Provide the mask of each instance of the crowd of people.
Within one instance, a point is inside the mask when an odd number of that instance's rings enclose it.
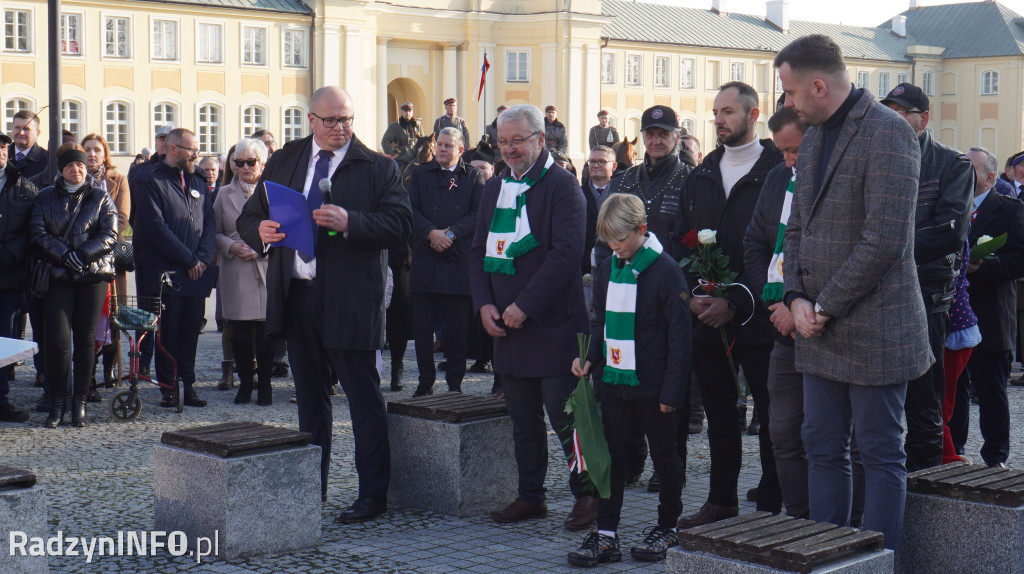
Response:
[[[14,337],[25,309],[42,350],[37,366],[48,428],[63,424],[72,355],[71,425],[85,427],[99,323],[112,293],[125,293],[125,273],[114,266],[113,249],[131,223],[137,294],[157,297],[163,272],[174,271],[181,289],[162,291],[161,339],[170,354],[155,353],[157,380],[180,382],[186,406],[206,405],[196,392],[195,357],[207,299],[215,286],[225,348],[220,390],[232,389],[235,369],[240,382],[234,403],[274,404],[271,379],[287,345],[301,429],[322,449],[321,484],[326,498],[336,383],[349,399],[359,483],[357,498],[337,519],[357,523],[386,512],[390,456],[380,354],[388,338],[392,391],[401,391],[406,343],[414,339],[419,378],[413,396],[431,395],[439,371],[434,353],[443,348],[446,389],[460,393],[467,369],[494,372],[493,393],[504,398],[512,424],[519,483],[517,500],[490,515],[496,522],[513,523],[546,515],[547,435],[553,429],[572,461],[571,423],[564,406],[581,376],[593,380],[611,458],[610,497],[598,498],[578,470],[567,476],[575,504],[563,525],[589,532],[567,560],[582,567],[622,559],[617,532],[625,483],[638,480],[649,452],[655,469],[648,486],[660,492],[656,521],[630,549],[634,560],[663,560],[680,530],[737,516],[746,394],[752,395],[759,424],[761,480],[746,496],[759,510],[880,531],[888,548],[899,550],[907,472],[964,460],[972,392],[980,406],[983,464],[1004,467],[1009,453],[1008,383],[1013,351],[1020,361],[1017,280],[1024,277],[1024,151],[1009,158],[1001,174],[992,152],[976,146],[963,153],[935,141],[928,130],[929,99],[919,87],[904,82],[880,99],[852,84],[838,44],[824,35],[797,38],[774,58],[785,94],[774,109],[762,111],[758,92],[741,81],[722,85],[712,105],[718,146],[705,156],[670,106],[652,105],[641,117],[644,158],[631,164],[605,110],[591,130],[583,180],[575,175],[556,106],[502,105],[474,148],[453,97],[426,136],[406,102],[374,152],[354,134],[355,103],[340,87],[319,88],[309,102],[310,135],[278,149],[272,134],[261,130],[238,141],[224,157],[200,160],[196,134],[179,126],[159,130],[151,157],[140,157],[125,177],[112,166],[105,140],[95,133],[59,147],[57,180],[49,182],[35,114],[19,111],[0,151],[0,336]],[[707,502],[695,512],[682,515],[688,438],[694,409],[706,416],[711,461]],[[277,204],[269,201],[271,183],[302,193],[311,216],[311,245],[299,247]],[[0,420],[23,423],[28,415],[8,402],[8,369],[0,370]],[[772,138],[758,139],[754,126],[765,114]],[[579,357],[577,333],[593,337],[588,355]],[[141,360],[147,371],[154,354],[151,344]],[[1001,246],[972,256],[988,240]],[[161,406],[175,406],[168,389]]]

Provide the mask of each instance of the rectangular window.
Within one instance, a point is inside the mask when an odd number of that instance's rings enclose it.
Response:
[[[63,55],[81,55],[82,43],[82,14],[77,14],[61,13],[61,50]]]
[[[131,54],[130,49],[130,19],[127,17],[106,17],[104,24],[104,56],[114,58],[129,58]]]
[[[306,67],[306,60],[305,54],[307,50],[305,30],[293,30],[284,30],[283,51],[283,65],[287,67]]]
[[[112,154],[127,154],[129,149],[128,137],[129,133],[130,117],[129,105],[121,101],[106,105],[104,118],[105,134],[108,145]]]
[[[199,142],[200,153],[205,155],[219,153],[220,145],[220,123],[221,111],[220,107],[213,105],[204,105],[199,108],[198,117],[198,127],[197,134]]]
[[[222,26],[217,24],[198,23],[198,36],[197,61],[201,63],[222,63],[221,41],[222,37]]]
[[[250,65],[266,65],[266,28],[243,27],[243,32],[242,63]]]
[[[865,71],[861,71],[857,73],[857,87],[860,88],[867,89],[869,86],[869,81],[870,76],[869,72]]]
[[[299,108],[295,107],[291,107],[284,110],[283,133],[285,143],[300,138],[305,137],[304,126],[305,113]]]
[[[982,95],[997,95],[999,88],[999,76],[998,72],[992,71],[985,71],[982,75]]]
[[[508,50],[506,53],[506,82],[529,82],[528,69],[528,51],[520,50]]]
[[[753,86],[758,93],[767,93],[768,89],[768,74],[769,72],[767,64],[755,64],[754,71]]]
[[[626,61],[626,84],[629,86],[640,86],[642,83],[642,55],[634,54],[628,54]]]
[[[257,106],[250,106],[243,109],[242,126],[242,133],[247,137],[251,137],[251,134],[258,130],[265,129],[265,124],[266,112],[264,108]]]
[[[177,22],[166,20],[153,20],[152,43],[152,58],[160,60],[177,60]]]
[[[891,88],[890,83],[890,72],[880,72],[878,75],[878,93],[881,98],[888,94]]]
[[[930,71],[925,71],[922,76],[922,89],[927,96],[934,96],[934,73]]]
[[[744,82],[745,70],[744,63],[740,62],[734,62],[730,64],[730,81]]]
[[[897,84],[907,83],[910,81],[909,78],[909,74],[904,72],[902,72],[897,74]]]
[[[31,51],[30,32],[30,21],[31,13],[27,10],[4,10],[4,47],[5,51],[27,52]]]
[[[694,76],[695,60],[691,58],[681,58],[680,63],[680,87],[683,89],[695,89]]]
[[[84,135],[82,127],[82,117],[81,104],[75,101],[65,100],[61,106],[62,128],[70,131],[73,135],[75,140],[79,140]]]
[[[655,58],[655,87],[669,87],[669,72],[670,58],[666,56],[659,56]]]
[[[175,125],[177,122],[177,106],[167,103],[159,103],[154,106],[153,111],[153,134],[157,132],[167,124]]]
[[[615,75],[616,59],[614,53],[603,53],[602,57],[601,80],[603,84],[615,84]]]

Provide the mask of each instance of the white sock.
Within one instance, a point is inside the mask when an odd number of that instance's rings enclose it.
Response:
[[[616,531],[600,530],[597,532],[602,535],[614,538],[617,536]]]

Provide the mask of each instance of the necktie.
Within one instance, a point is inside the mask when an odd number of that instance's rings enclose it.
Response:
[[[595,189],[598,197],[601,197],[605,188],[601,187]]]
[[[314,167],[313,176],[306,194],[307,204],[311,211],[319,208],[323,203],[323,194],[319,187],[319,181],[324,178],[328,177],[331,159],[334,155],[332,151],[320,150],[318,154],[318,158]],[[317,230],[317,225],[314,220],[312,224],[313,228],[314,241],[316,240]],[[305,262],[309,262],[311,258],[300,253],[300,258]]]
[[[16,154],[16,158],[15,158],[17,162],[21,162],[25,157],[26,156],[25,152],[19,152]]]

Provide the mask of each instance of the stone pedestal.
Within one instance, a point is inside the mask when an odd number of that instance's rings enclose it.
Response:
[[[392,466],[392,474],[389,492],[389,503],[414,508],[429,510],[460,517],[474,516],[502,508],[517,498],[518,474],[514,454],[511,419],[507,416],[496,416],[455,423],[423,419],[389,412],[389,430]]]
[[[227,558],[280,553],[317,546],[321,540],[320,448],[316,446],[291,447],[271,451],[225,458],[157,444],[154,459],[154,526],[156,530],[183,531],[192,545],[199,536],[217,542],[216,556]]]
[[[32,538],[44,538],[48,537],[47,514],[47,505],[44,489],[39,486],[25,487],[0,487],[0,574],[35,574],[48,572],[47,556],[32,556],[28,554]],[[15,546],[18,550],[12,555],[11,551],[12,533],[23,533],[27,539],[23,556],[19,546],[21,539],[20,534],[16,534]]]
[[[1013,508],[932,495],[908,492],[897,572],[908,574],[944,574],[954,572],[977,574],[1013,574],[1024,573],[1024,506]]]
[[[725,558],[699,552],[686,551],[676,547],[668,550],[666,562],[666,571],[671,574],[793,574],[792,571],[778,569],[762,565]],[[820,564],[812,570],[812,574],[885,574],[892,573],[894,569],[894,556],[891,550],[863,551],[850,554]]]

